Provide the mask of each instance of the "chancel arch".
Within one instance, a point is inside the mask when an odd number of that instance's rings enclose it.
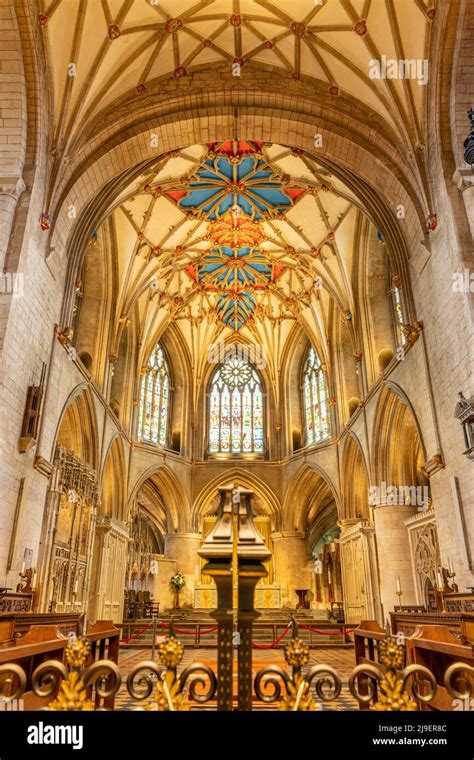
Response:
[[[0,241],[5,249],[0,330],[1,457],[0,606],[30,604],[34,615],[87,615],[88,620],[135,624],[146,633],[119,646],[149,645],[158,602],[163,625],[175,614],[208,626],[217,602],[211,574],[204,572],[200,549],[217,517],[219,489],[234,485],[253,492],[254,521],[270,553],[254,601],[263,622],[275,631],[295,614],[315,629],[327,619],[352,628],[363,619],[385,626],[395,613],[472,603],[464,592],[474,584],[469,541],[473,526],[470,421],[472,393],[468,350],[472,329],[468,287],[473,220],[472,141],[467,110],[472,12],[469,0],[326,1],[210,0],[194,3],[56,0],[0,0],[11,88],[18,124],[0,124],[6,162],[0,195]],[[395,54],[406,66],[420,63],[416,76],[373,76],[375,63]],[[18,601],[13,590],[26,577],[34,588]],[[173,594],[178,572],[185,588]],[[19,292],[7,293],[16,275]],[[71,61],[76,76],[65,76]]]
[[[281,529],[282,511],[282,506],[272,485],[258,475],[246,468],[236,467],[227,467],[203,485],[194,498],[191,515],[191,529],[196,532],[201,530],[201,522],[208,509],[209,504],[215,499],[219,489],[230,483],[254,491],[259,500],[261,512],[270,517],[272,530],[277,530]]]

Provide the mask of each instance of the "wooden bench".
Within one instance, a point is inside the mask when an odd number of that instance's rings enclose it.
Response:
[[[65,649],[68,643],[68,637],[55,625],[34,625],[21,638],[14,640],[12,646],[0,648],[0,664],[14,663],[22,667],[26,674],[27,680],[26,690],[23,696],[25,710],[34,710],[45,706],[49,700],[36,696],[31,689],[32,676],[35,669],[46,660],[57,660],[61,663],[65,663]],[[113,621],[99,621],[87,629],[87,637],[91,643],[91,655],[85,667],[89,667],[94,661],[101,659],[109,659],[117,664],[118,658],[120,630],[114,626]],[[114,698],[110,697],[104,700],[104,706],[109,709],[114,709]],[[95,698],[96,708],[100,703],[100,698],[96,693]],[[10,625],[14,625],[16,621],[9,621]],[[53,694],[49,699],[55,699]],[[92,695],[92,688],[88,693]]]
[[[56,626],[41,625],[32,627],[14,646],[0,649],[0,665],[13,663],[18,665],[25,671],[27,682],[23,698],[25,710],[35,710],[45,706],[49,701],[35,695],[31,687],[32,675],[35,669],[43,662],[51,659],[64,662],[64,652],[69,640],[62,634]]]
[[[74,632],[77,636],[81,633],[84,620],[84,615],[80,613],[35,613],[26,612],[22,613],[18,613],[0,614],[0,646],[2,646],[2,623],[10,621],[14,621],[15,625],[14,631],[15,639],[24,636],[32,626],[53,625],[57,627],[66,637],[70,632]]]
[[[452,635],[460,637],[461,633],[461,619],[465,616],[460,612],[419,612],[398,611],[394,612],[390,612],[391,626],[392,633],[395,637],[398,633],[402,633],[407,637],[412,636],[418,626],[423,625],[428,625],[445,626]]]
[[[387,632],[375,620],[364,620],[354,631],[354,645],[356,666],[368,664],[375,665],[384,673],[386,668],[380,663],[378,646],[379,642],[386,638]],[[378,699],[377,683],[374,679],[370,679],[374,690],[374,702]],[[359,683],[359,691],[362,696],[368,694],[368,687],[363,685],[363,683]],[[370,704],[363,702],[359,702],[359,710],[370,710]]]
[[[437,693],[433,701],[429,703],[419,702],[419,710],[452,710],[452,699],[444,686],[444,674],[448,667],[455,662],[463,662],[474,666],[474,620],[472,615],[465,615],[460,622],[459,636],[452,635],[447,625],[418,625],[411,636],[404,636],[402,645],[405,650],[403,666],[414,664],[424,665],[434,674],[438,685]],[[354,631],[356,665],[372,664],[379,667],[383,673],[386,669],[380,664],[378,654],[378,643],[386,637],[386,632],[375,620],[361,622],[359,627]],[[359,688],[361,695],[369,693],[362,683]],[[369,704],[360,703],[360,710],[369,710]],[[421,687],[421,693],[427,694],[428,684]],[[374,681],[375,701],[377,698],[377,688]]]
[[[430,626],[422,625],[417,628],[412,637],[407,640],[407,658],[408,664],[419,664],[428,668],[434,674],[437,684],[437,691],[433,700],[428,703],[419,702],[419,710],[453,710],[453,699],[449,694],[444,685],[444,675],[448,667],[454,663],[459,662],[474,666],[474,656],[472,644],[466,645],[462,644],[458,638],[452,635],[445,626]],[[426,693],[426,688],[422,685],[420,689],[420,693]],[[474,688],[474,679],[467,676],[471,682]]]

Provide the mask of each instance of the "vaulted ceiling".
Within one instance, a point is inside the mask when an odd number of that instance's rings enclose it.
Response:
[[[230,140],[223,143],[191,146],[161,158],[149,173],[138,178],[119,196],[111,213],[116,250],[118,294],[115,321],[116,348],[123,328],[133,321],[141,348],[140,361],[144,365],[156,340],[171,323],[181,332],[183,345],[187,345],[196,376],[203,377],[211,345],[238,335],[240,340],[265,346],[269,373],[276,378],[287,339],[297,325],[304,329],[324,358],[327,348],[331,313],[350,320],[356,309],[353,286],[357,279],[357,250],[362,212],[358,207],[359,202],[340,180],[302,153],[279,145]]]
[[[97,117],[124,95],[135,93],[137,99],[157,80],[170,78],[185,79],[201,68],[210,69],[215,63],[240,64],[242,81],[256,68],[280,69],[293,81],[308,78],[322,82],[331,96],[345,95],[354,98],[365,108],[381,117],[391,132],[404,144],[419,146],[424,142],[423,112],[427,88],[414,79],[371,78],[372,59],[425,59],[428,48],[430,28],[435,15],[435,0],[295,0],[205,0],[195,2],[184,0],[40,0],[38,24],[44,35],[52,84],[54,121],[53,150],[63,155],[72,151],[75,143]]]

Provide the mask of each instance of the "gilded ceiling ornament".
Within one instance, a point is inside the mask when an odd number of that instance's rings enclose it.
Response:
[[[121,32],[117,24],[110,24],[108,28],[108,36],[110,40],[112,40],[117,39],[120,35],[121,37]]]
[[[179,30],[183,25],[183,21],[179,18],[171,18],[173,19],[168,19],[165,25],[165,28],[167,32],[171,34]]]
[[[328,91],[331,96],[339,96],[340,94],[340,90],[339,86],[333,84],[329,86]]]
[[[39,27],[46,27],[47,23],[48,23],[49,17],[45,14],[39,14],[37,19],[37,23]]]
[[[354,27],[354,31],[357,35],[361,36],[365,36],[368,32],[366,20],[365,19],[361,19],[356,23]]]
[[[290,30],[295,36],[299,38],[303,38],[306,32],[306,26],[304,22],[293,21],[290,25]]]

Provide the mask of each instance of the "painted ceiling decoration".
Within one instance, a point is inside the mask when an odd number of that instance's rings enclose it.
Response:
[[[117,342],[125,326],[133,319],[144,367],[155,341],[172,321],[190,350],[197,377],[204,373],[211,345],[221,340],[237,340],[265,346],[267,371],[275,374],[288,336],[300,325],[325,357],[330,322],[334,307],[342,314],[355,313],[354,268],[358,266],[356,253],[363,215],[354,193],[338,178],[305,153],[277,144],[248,144],[241,141],[227,141],[218,146],[210,144],[190,146],[161,156],[153,167],[133,181],[115,201],[108,224],[112,224],[119,293],[116,309]],[[190,178],[202,178],[208,163],[225,160],[228,171],[251,166],[240,179],[264,172],[266,176],[258,212],[245,199],[246,188],[232,197],[232,204],[214,214],[207,197],[199,198],[202,188],[193,186]],[[299,190],[295,199],[285,194],[287,188]],[[347,323],[347,331],[354,331],[353,320]],[[194,206],[182,204],[190,198]],[[383,247],[377,247],[381,256],[385,255]],[[282,211],[282,197],[288,202]],[[98,230],[99,245],[103,230]]]
[[[255,143],[251,146],[243,141],[229,140],[219,145],[212,142],[204,159],[190,176],[183,176],[178,187],[173,187],[173,182],[159,185],[147,184],[144,189],[153,195],[157,196],[163,193],[192,217],[214,221],[220,221],[229,213],[231,217],[244,217],[249,222],[281,217],[290,206],[304,194],[305,188],[289,186],[290,180],[289,175],[282,175],[272,169],[264,159],[261,152],[261,144]]]
[[[142,189],[154,198],[166,197],[185,213],[186,218],[207,222],[205,237],[211,243],[200,258],[187,266],[186,271],[193,280],[207,290],[220,293],[215,308],[217,316],[229,327],[238,332],[253,315],[256,305],[253,293],[256,289],[267,291],[286,267],[273,258],[274,250],[262,248],[263,243],[271,243],[261,226],[264,221],[284,219],[286,213],[307,192],[314,193],[327,188],[325,184],[307,179],[294,184],[289,174],[272,167],[265,157],[263,144],[234,139],[207,145],[205,154],[190,174],[180,177],[178,184],[173,176],[156,183],[146,183]]]

